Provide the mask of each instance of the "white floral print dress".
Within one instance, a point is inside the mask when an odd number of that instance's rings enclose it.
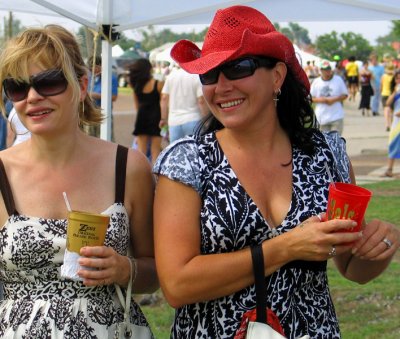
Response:
[[[0,159],[0,179],[1,191],[10,217],[0,230],[0,279],[4,285],[4,299],[0,304],[0,338],[36,339],[47,338],[81,339],[88,338],[113,338],[116,324],[123,320],[123,311],[116,295],[114,286],[85,287],[81,282],[68,280],[60,277],[60,268],[63,263],[64,252],[66,248],[66,220],[45,219],[21,215],[15,209],[11,191],[3,165]],[[126,159],[127,149],[118,145],[116,165],[116,201],[103,213],[111,216],[104,245],[112,247],[120,254],[127,255],[130,236],[129,219],[123,203],[125,187]],[[139,325],[148,326],[147,322],[138,305],[132,299],[131,314],[131,321]]]

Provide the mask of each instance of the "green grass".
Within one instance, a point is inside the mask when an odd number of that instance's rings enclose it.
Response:
[[[128,86],[126,87],[118,87],[118,94],[132,94],[132,88]]]
[[[169,306],[165,301],[162,296],[160,289],[157,294],[160,298],[158,302],[154,305],[146,306],[140,306],[145,315],[151,327],[153,333],[156,339],[168,339],[170,336],[170,328],[173,321],[174,315],[174,309]]]
[[[400,338],[400,251],[398,251],[394,259],[388,268],[380,277],[365,285],[360,285],[344,279],[333,266],[329,261],[328,272],[331,292],[340,324],[343,339],[396,339]],[[374,193],[366,214],[367,221],[376,218],[391,222],[400,227],[400,180],[391,180],[362,186],[370,190]],[[166,304],[159,290],[160,301],[155,305],[141,307],[147,318],[157,339],[169,339],[170,328],[174,314],[174,310]]]
[[[343,339],[357,339],[361,338],[370,339],[396,339],[400,337],[400,254],[398,251],[391,264],[383,274],[368,284],[362,285],[350,282],[342,277],[330,262],[328,266],[328,272],[331,290],[342,333]],[[400,180],[392,180],[384,182],[362,185],[373,192],[373,196],[369,204],[366,214],[366,221],[376,218],[388,221],[400,227]]]

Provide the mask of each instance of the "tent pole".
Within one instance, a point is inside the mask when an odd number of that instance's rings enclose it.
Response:
[[[101,105],[102,111],[106,118],[103,122],[101,126],[100,132],[100,136],[102,139],[110,141],[111,140],[112,118],[112,99],[111,101],[112,95],[111,87],[112,81],[112,49],[111,42],[107,39],[102,39],[102,52],[101,56],[102,60],[102,64],[101,99]],[[112,17],[112,1],[107,0],[102,1],[103,6],[103,23],[106,24],[112,25],[111,19]]]

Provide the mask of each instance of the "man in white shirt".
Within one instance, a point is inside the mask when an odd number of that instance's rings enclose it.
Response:
[[[334,74],[329,61],[324,60],[320,66],[321,76],[313,81],[310,92],[312,97],[312,100],[315,104],[315,114],[320,126],[320,130],[325,131],[330,131],[335,130],[342,134],[343,130],[344,111],[343,102],[348,96],[347,86],[341,77]]]
[[[202,87],[198,75],[188,73],[182,69],[178,68],[173,70],[167,77],[162,90],[161,105],[161,114],[160,129],[168,123],[169,131],[169,140],[172,142],[189,134],[193,134],[201,119],[208,111],[208,107],[204,100],[202,93]]]

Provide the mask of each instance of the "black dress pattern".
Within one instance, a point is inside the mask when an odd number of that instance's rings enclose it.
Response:
[[[86,287],[79,281],[73,281],[60,277],[60,271],[66,247],[66,237],[67,219],[46,219],[21,215],[15,210],[0,230],[0,279],[4,284],[4,299],[0,304],[0,338],[65,339],[114,338],[116,324],[123,321],[123,310],[116,294],[114,285],[106,286]],[[130,227],[129,217],[123,202],[116,202],[102,213],[110,216],[110,223],[106,234],[105,245],[114,248],[120,255],[126,255],[130,244]],[[132,299],[131,306],[131,322],[143,326],[149,326],[138,305]],[[125,187],[116,190],[123,196]]]
[[[201,236],[201,253],[206,254],[236,251],[289,231],[311,216],[326,211],[329,177],[324,166],[324,162],[328,163],[335,181],[349,181],[349,163],[345,150],[345,142],[335,133],[324,134],[316,131],[313,138],[317,148],[315,155],[311,157],[303,153],[300,149],[293,147],[293,155],[292,200],[287,215],[282,224],[274,229],[270,228],[257,207],[238,180],[217,141],[215,132],[200,137],[188,136],[172,144],[161,153],[153,169],[154,173],[163,175],[193,187],[201,195],[202,205],[200,218]],[[288,338],[295,338],[307,334],[312,338],[340,338],[340,330],[329,290],[326,271],[326,261],[320,262],[293,261],[266,278],[268,298],[268,307],[272,308],[278,316]],[[255,292],[253,285],[235,293],[215,300],[183,306],[177,310],[171,334],[171,338],[233,338],[244,312],[255,308]]]

